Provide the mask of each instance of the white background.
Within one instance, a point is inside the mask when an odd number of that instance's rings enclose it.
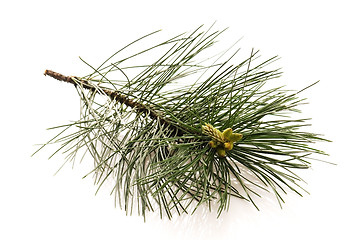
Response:
[[[0,6],[0,56],[1,82],[0,105],[1,109],[0,221],[0,239],[266,239],[360,239],[360,133],[360,88],[361,40],[360,33],[361,13],[357,1],[257,1],[118,1],[1,1]],[[230,210],[217,219],[214,213],[199,211],[192,216],[182,216],[172,220],[159,220],[156,214],[150,216],[145,224],[140,216],[127,216],[118,208],[114,208],[113,199],[105,189],[96,196],[91,178],[81,179],[89,169],[87,164],[66,165],[57,176],[53,175],[63,162],[61,154],[48,162],[47,158],[51,152],[46,150],[31,159],[30,154],[36,149],[35,144],[45,142],[53,133],[44,129],[77,119],[79,102],[74,88],[43,76],[44,69],[51,69],[67,75],[84,75],[90,71],[77,57],[80,56],[95,65],[128,42],[154,30],[163,29],[163,34],[171,36],[177,33],[192,30],[202,24],[210,25],[217,20],[215,28],[231,27],[222,39],[231,42],[243,37],[239,45],[248,53],[252,47],[259,49],[265,58],[278,55],[282,58],[277,64],[283,67],[284,74],[283,81],[292,89],[299,89],[318,80],[322,81],[304,94],[311,104],[305,107],[303,115],[313,118],[313,129],[334,141],[316,145],[331,155],[323,160],[335,162],[337,166],[315,162],[312,169],[300,173],[308,182],[306,188],[312,193],[301,198],[291,194],[285,196],[286,203],[281,210],[273,200],[258,200],[262,211],[257,211],[248,203],[236,200],[232,201]]]

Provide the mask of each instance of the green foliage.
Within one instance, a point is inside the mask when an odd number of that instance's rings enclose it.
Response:
[[[130,214],[136,205],[139,214],[145,215],[147,211],[159,210],[160,214],[171,218],[174,213],[192,213],[199,205],[217,201],[219,214],[228,207],[231,196],[250,201],[256,206],[253,200],[254,196],[260,196],[262,191],[273,191],[279,202],[283,201],[281,194],[289,189],[300,194],[300,178],[291,171],[295,169],[305,169],[310,167],[309,155],[313,153],[325,154],[321,151],[309,146],[312,142],[324,140],[316,134],[305,132],[301,129],[308,125],[308,119],[294,119],[287,117],[292,112],[298,112],[297,107],[305,101],[298,98],[298,92],[287,91],[282,88],[267,88],[266,82],[281,76],[279,69],[267,70],[269,64],[278,58],[274,57],[262,62],[257,61],[258,52],[254,52],[247,58],[235,65],[229,63],[235,58],[235,54],[223,61],[213,58],[206,58],[203,54],[211,47],[222,32],[208,30],[204,31],[200,27],[193,32],[180,35],[124,57],[122,53],[156,33],[149,34],[131,43],[114,54],[96,69],[92,67],[92,73],[81,78],[72,78],[76,85],[76,89],[81,99],[81,115],[79,120],[53,129],[61,129],[60,133],[46,144],[57,143],[61,145],[55,153],[65,152],[67,161],[75,161],[76,158],[93,159],[95,168],[89,174],[94,175],[96,184],[100,187],[109,179],[114,179],[113,193],[121,206]],[[234,136],[227,130],[225,134],[232,145],[226,147],[232,149],[223,156],[208,144],[213,138],[203,132],[202,128],[207,122],[218,129],[231,129],[240,136]],[[107,91],[121,94],[136,103],[132,105],[124,101],[119,101],[103,92]],[[154,61],[146,64],[131,64],[143,55],[159,57]],[[82,80],[87,81],[91,88],[85,88]],[[244,174],[247,168],[253,178]],[[164,54],[157,56],[160,50],[164,50]],[[184,83],[191,80],[191,84]]]

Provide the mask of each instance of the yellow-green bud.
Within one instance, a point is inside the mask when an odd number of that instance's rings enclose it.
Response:
[[[229,138],[229,141],[234,142],[238,141],[244,136],[242,134],[238,133],[232,133]]]
[[[232,134],[232,129],[230,128],[228,128],[224,130],[222,134],[223,134],[223,137],[225,141],[230,141],[230,138]]]
[[[225,157],[226,156],[226,152],[224,148],[221,146],[219,146],[216,148],[218,156],[221,157]]]
[[[243,136],[242,134],[238,133],[233,133],[233,130],[230,128],[225,129],[223,132],[221,132],[210,124],[206,124],[202,126],[202,132],[210,137],[211,137],[212,140],[208,143],[211,148],[215,148],[219,157],[225,157],[226,155],[226,151],[229,151],[233,149],[234,143],[235,142],[240,140]]]
[[[217,147],[217,143],[213,140],[212,140],[209,142],[209,146],[212,148],[216,148]]]
[[[233,149],[233,142],[225,142],[224,145],[225,150],[229,151],[229,150]]]

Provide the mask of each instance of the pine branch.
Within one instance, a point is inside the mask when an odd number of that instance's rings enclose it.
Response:
[[[228,208],[232,196],[251,202],[258,209],[253,197],[260,197],[262,191],[272,192],[280,203],[284,202],[282,194],[290,190],[300,195],[304,188],[298,183],[304,181],[293,171],[311,167],[311,154],[326,154],[311,145],[318,141],[328,141],[317,134],[302,130],[309,125],[308,118],[295,119],[289,115],[299,111],[298,107],[305,102],[297,96],[304,90],[296,92],[285,90],[281,87],[267,88],[267,81],[281,77],[279,69],[267,69],[278,57],[259,61],[258,51],[251,51],[250,56],[234,64],[237,51],[228,57],[230,49],[210,59],[208,55],[199,59],[206,50],[213,46],[222,31],[202,31],[200,26],[195,31],[177,36],[122,57],[122,52],[156,33],[147,34],[122,48],[96,68],[81,59],[93,71],[85,77],[65,76],[47,69],[44,74],[58,80],[75,85],[81,101],[81,114],[79,120],[53,128],[62,130],[55,137],[40,147],[38,151],[47,145],[56,143],[61,145],[49,158],[62,151],[67,162],[90,157],[94,162],[94,168],[87,176],[92,173],[99,188],[110,178],[115,182],[112,192],[128,214],[133,212],[133,202],[138,208],[139,214],[145,216],[147,211],[154,211],[157,206],[161,217],[165,213],[170,219],[174,213],[192,213],[201,205],[217,201],[219,214]],[[141,64],[142,56],[155,50],[165,53],[150,55],[157,56],[154,61]],[[190,81],[191,84],[175,88],[172,84],[176,81]],[[138,66],[128,62],[133,59],[137,60]],[[97,98],[99,94],[107,98]]]

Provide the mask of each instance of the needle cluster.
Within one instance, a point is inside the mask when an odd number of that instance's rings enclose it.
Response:
[[[237,51],[224,61],[220,60],[223,55],[205,59],[204,55],[223,31],[204,30],[200,27],[191,33],[179,35],[167,40],[124,56],[127,51],[156,33],[152,33],[134,41],[118,51],[96,68],[85,62],[92,69],[92,73],[83,77],[57,77],[47,69],[46,75],[74,84],[81,101],[81,112],[79,120],[51,129],[60,129],[59,133],[46,144],[59,143],[59,148],[54,154],[62,152],[66,155],[66,161],[71,162],[80,159],[92,160],[95,168],[88,174],[93,176],[98,187],[113,181],[112,191],[120,205],[130,214],[135,208],[143,216],[148,211],[159,210],[160,216],[194,212],[201,205],[216,202],[219,214],[228,207],[231,196],[251,202],[257,207],[253,199],[264,191],[273,191],[278,201],[283,202],[282,195],[288,189],[301,194],[300,178],[292,170],[310,168],[309,156],[314,153],[325,154],[310,145],[316,141],[324,141],[318,135],[303,130],[310,120],[303,118],[297,119],[288,117],[305,101],[297,96],[300,92],[287,91],[280,87],[269,89],[265,83],[281,76],[279,69],[267,70],[269,66],[277,57],[259,61],[257,52],[252,51],[250,56],[235,64],[230,64],[236,55]],[[151,62],[143,64],[131,63],[144,55],[156,57]],[[221,135],[217,136],[207,132],[211,127]],[[165,51],[159,55],[160,50]]]

